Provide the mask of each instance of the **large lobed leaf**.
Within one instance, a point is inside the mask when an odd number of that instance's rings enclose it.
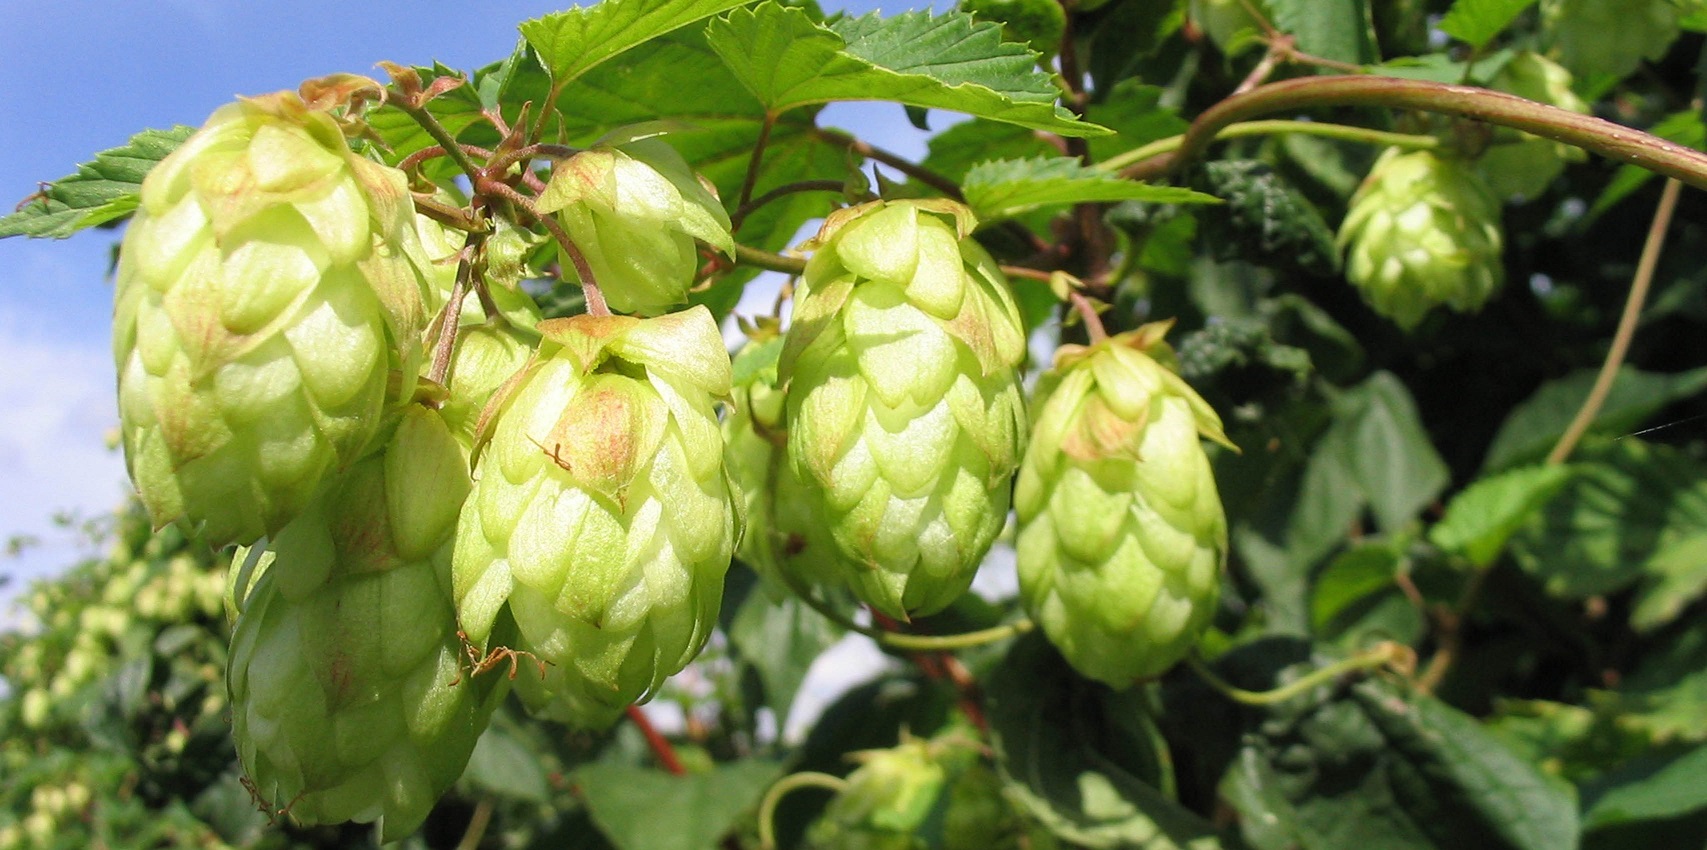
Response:
[[[132,137],[126,145],[98,153],[93,161],[80,165],[77,172],[48,185],[40,195],[25,202],[13,213],[0,218],[0,238],[21,235],[33,237],[64,238],[86,228],[100,225],[129,215],[137,206],[141,183],[153,166],[174,150],[193,132],[194,128],[180,125],[167,130],[146,130]]]
[[[1112,174],[1087,167],[1072,157],[1037,157],[1018,160],[998,160],[980,163],[968,171],[962,184],[965,200],[983,222],[1010,217],[1040,207],[1131,200],[1165,204],[1220,204],[1217,198],[1181,187],[1153,185],[1120,178]]]
[[[558,88],[607,60],[652,39],[742,4],[749,0],[603,0],[594,5],[554,13],[520,24],[520,30],[524,38],[532,45]]]
[[[1534,4],[1535,0],[1456,0],[1449,11],[1440,21],[1439,28],[1448,35],[1465,42],[1478,50],[1485,46],[1528,7]]]
[[[707,39],[740,82],[773,113],[839,100],[890,100],[917,107],[945,109],[1071,136],[1106,135],[1106,129],[1080,120],[1055,103],[1059,92],[1036,67],[1037,56],[1019,45],[1002,41],[1000,27],[957,12],[938,16],[915,11],[885,18],[876,14],[819,25],[803,9],[767,2],[752,8],[737,10],[708,24]]]

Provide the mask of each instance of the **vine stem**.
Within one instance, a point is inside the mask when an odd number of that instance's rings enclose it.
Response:
[[[463,836],[457,845],[457,850],[477,850],[494,812],[494,805],[490,799],[484,798],[478,802]]]
[[[1085,325],[1089,340],[1093,345],[1107,339],[1108,335],[1094,304],[1083,294],[1077,291],[1069,291],[1068,298],[1073,308],[1077,311]]]
[[[745,208],[751,199],[758,178],[764,151],[774,127],[777,117],[775,113],[767,110],[761,125],[739,192],[737,206]]]
[[[886,165],[935,189],[956,200],[964,201],[964,196],[959,186],[953,181],[892,152],[879,148],[841,131],[813,127],[812,133],[819,139],[845,148],[860,156]]]
[[[846,630],[863,635],[888,648],[908,652],[950,652],[984,645],[1027,633],[1035,628],[1035,623],[1027,618],[976,631],[952,635],[925,635],[902,633],[859,624],[846,617],[788,576],[784,576],[784,581],[801,600],[827,619]]]
[[[607,316],[613,315],[597,284],[595,276],[585,256],[561,224],[549,215],[540,213],[530,200],[512,187],[493,179],[485,179],[476,185],[479,192],[503,198],[517,205],[548,230],[568,256],[579,278],[586,301],[588,315]]]
[[[732,216],[732,231],[738,232],[747,217],[757,210],[774,201],[792,194],[811,192],[827,192],[842,193],[847,186],[844,182],[832,180],[803,180],[776,187],[754,199],[744,201]]]
[[[741,244],[735,244],[736,262],[744,263],[768,270],[781,272],[794,276],[802,274],[806,267],[806,261],[800,258],[790,257]]]
[[[1217,140],[1290,133],[1309,135],[1386,146],[1396,146],[1408,149],[1432,149],[1441,146],[1441,139],[1431,135],[1407,134],[1325,122],[1283,119],[1271,119],[1240,122],[1228,125],[1217,134]],[[1154,141],[1094,165],[1097,170],[1116,171],[1159,155],[1174,152],[1184,143],[1186,136],[1182,134]]]
[[[1557,465],[1565,461],[1585,434],[1602,408],[1626,357],[1650,289],[1657,265],[1681,192],[1681,183],[1674,178],[1666,182],[1649,229],[1615,334],[1607,354],[1589,394],[1562,436],[1546,458],[1547,463]]]
[[[761,850],[776,850],[776,841],[774,821],[776,810],[784,797],[795,790],[813,787],[820,788],[840,794],[849,786],[845,779],[827,773],[807,771],[788,775],[779,780],[770,787],[763,798],[757,813],[758,837]]]
[[[1268,691],[1251,691],[1235,687],[1217,674],[1194,653],[1187,656],[1185,660],[1189,667],[1211,687],[1230,699],[1243,704],[1257,706],[1271,705],[1285,701],[1348,673],[1384,667],[1402,657],[1402,650],[1397,644],[1385,643],[1370,650],[1319,668],[1289,683]]]
[[[626,710],[626,715],[645,738],[656,759],[667,772],[675,776],[684,776],[687,771],[671,744],[637,705],[629,705]]]
[[[388,102],[405,113],[427,132],[438,144],[444,154],[454,161],[461,170],[474,182],[481,181],[483,171],[470,159],[468,154],[443,125],[425,108],[408,102],[406,97],[391,98]]]
[[[1178,171],[1202,154],[1209,143],[1227,126],[1270,113],[1333,106],[1369,106],[1419,110],[1463,117],[1512,128],[1566,143],[1679,180],[1697,188],[1707,189],[1707,155],[1649,134],[1604,120],[1477,87],[1378,76],[1346,75],[1302,78],[1268,84],[1224,100],[1202,113],[1192,124],[1177,150],[1137,162],[1121,170],[1122,176],[1144,180]]]

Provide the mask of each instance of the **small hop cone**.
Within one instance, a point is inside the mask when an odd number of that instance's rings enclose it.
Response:
[[[1610,77],[1621,79],[1635,70],[1643,60],[1660,60],[1680,33],[1679,5],[1671,0],[1542,0],[1540,5],[1542,39],[1550,46],[1549,53],[1578,78]]]
[[[1563,170],[1566,162],[1582,162],[1587,155],[1579,148],[1516,131],[1498,131],[1494,143],[1475,161],[1489,188],[1498,196],[1529,199],[1539,196]],[[1515,54],[1490,84],[1491,88],[1582,114],[1589,114],[1590,105],[1571,90],[1572,76],[1565,68],[1537,53],[1526,51]]]
[[[541,350],[501,403],[476,468],[476,483],[457,532],[455,588],[460,619],[471,641],[485,649],[501,614],[508,612],[520,633],[512,648],[547,664],[543,677],[528,669],[516,678],[517,691],[530,706],[582,727],[608,726],[630,704],[647,698],[697,654],[715,625],[725,577],[741,527],[741,499],[728,480],[714,399],[727,397],[731,388],[730,362],[719,331],[705,307],[652,319],[580,316],[540,323]]]
[[[941,611],[968,588],[978,565],[1006,521],[1011,478],[1023,449],[1025,412],[1016,369],[1026,351],[1018,310],[994,261],[970,239],[971,212],[952,202],[901,202],[857,206],[832,215],[814,241],[779,369],[787,387],[788,453],[815,511],[828,525],[840,554],[844,578],[863,602],[897,620]]]
[[[834,543],[820,518],[814,515],[806,486],[792,468],[786,450],[785,396],[777,386],[776,366],[782,339],[751,343],[736,356],[736,372],[752,371],[734,386],[731,413],[722,421],[730,477],[744,497],[747,526],[737,553],[742,561],[768,577],[802,588],[834,586],[840,583],[839,562]]]
[[[941,745],[926,739],[908,739],[891,749],[863,751],[852,756],[861,764],[846,778],[847,786],[832,801],[808,834],[808,847],[826,850],[924,850],[928,845],[919,833],[938,806],[949,778],[937,752]]]
[[[678,152],[656,137],[620,144],[599,144],[559,163],[537,205],[542,213],[555,213],[580,250],[612,311],[654,316],[684,304],[700,261],[694,240],[702,240],[729,255],[735,250],[729,217],[715,196],[700,183]],[[565,258],[564,268],[573,268]]]
[[[1064,345],[1037,389],[1032,439],[1016,485],[1015,504],[1018,520],[1016,554],[1022,599],[1049,639],[1080,673],[1119,688],[1162,673],[1184,656],[1210,620],[1227,551],[1227,523],[1200,435],[1225,443],[1217,414],[1162,360],[1172,361],[1171,351],[1159,341],[1167,326],[1159,322],[1087,347]]]
[[[390,371],[411,376],[419,361],[428,283],[403,173],[353,155],[334,119],[287,92],[228,104],[149,174],[141,189],[140,205],[123,241],[117,275],[114,342],[122,437],[129,472],[154,523],[199,523],[210,544],[249,543],[280,529],[306,504],[327,474],[356,460],[380,427]]]
[[[1405,329],[1414,328],[1434,305],[1444,304],[1458,311],[1477,311],[1503,282],[1501,204],[1469,164],[1425,151],[1406,153],[1391,147],[1379,159],[1353,197],[1337,240],[1346,253],[1346,275],[1373,308]]]
[[[413,833],[448,786],[460,775],[502,691],[502,675],[468,676],[469,656],[458,634],[450,592],[450,561],[456,517],[470,485],[465,452],[436,413],[418,406],[406,410],[387,446],[330,481],[317,499],[272,541],[271,564],[242,598],[227,671],[234,733],[242,763],[257,795],[302,824],[380,821],[383,841]]]

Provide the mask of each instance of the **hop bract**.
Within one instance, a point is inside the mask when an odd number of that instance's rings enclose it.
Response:
[[[847,778],[847,785],[830,804],[810,832],[807,845],[814,848],[848,848],[852,850],[912,850],[929,846],[919,833],[938,805],[949,775],[936,756],[937,745],[926,739],[909,739],[890,749],[864,751],[852,755],[861,763]]]
[[[470,659],[458,633],[450,591],[450,558],[457,515],[469,486],[465,453],[436,412],[410,407],[383,452],[372,454],[329,482],[316,499],[272,541],[272,561],[241,603],[229,663],[233,731],[252,790],[270,806],[306,824],[380,820],[386,841],[413,833],[448,786],[461,774],[506,679],[500,675],[469,676]]]
[[[1427,151],[1405,153],[1394,147],[1383,154],[1352,198],[1337,240],[1346,252],[1346,275],[1375,310],[1406,329],[1413,328],[1435,305],[1444,304],[1459,311],[1477,311],[1503,282],[1501,204],[1470,165],[1459,159],[1441,157]]]
[[[1495,141],[1476,161],[1490,189],[1500,197],[1533,198],[1539,196],[1562,171],[1566,163],[1586,160],[1586,153],[1580,148],[1513,130],[1497,131]],[[1492,88],[1532,100],[1583,114],[1589,114],[1590,105],[1571,90],[1572,76],[1565,68],[1541,55],[1530,51],[1515,53],[1491,83]]]
[[[353,462],[379,429],[389,370],[412,376],[420,348],[426,282],[404,175],[353,155],[332,117],[309,108],[294,94],[281,93],[228,104],[148,175],[122,247],[117,276],[114,343],[124,447],[130,474],[154,523],[201,523],[210,543],[250,542],[278,530],[305,505],[327,472]]]
[[[685,303],[699,262],[694,239],[702,240],[728,254],[735,250],[728,215],[711,192],[701,185],[679,153],[659,138],[645,138],[621,144],[599,144],[560,163],[537,203],[540,211],[555,213],[584,256],[609,306],[617,312],[654,315]]]
[[[979,563],[1006,521],[1010,480],[1024,441],[1024,409],[1015,368],[1024,356],[1024,335],[1016,307],[994,260],[966,236],[972,227],[969,210],[949,202],[899,202],[857,206],[832,215],[812,244],[817,250],[805,270],[779,371],[787,384],[788,454],[817,512],[828,524],[843,562],[842,573],[863,601],[892,618],[940,611],[966,590]]]
[[[1227,523],[1200,435],[1225,443],[1217,414],[1171,369],[1156,358],[1172,359],[1161,339],[1167,325],[1158,323],[1084,347],[1065,344],[1058,351],[1054,368],[1038,385],[1032,439],[1016,485],[1015,504],[1019,525],[1016,549],[1022,599],[1049,639],[1080,673],[1119,688],[1165,671],[1188,651],[1210,619],[1227,550]]]
[[[730,361],[710,312],[698,308],[653,319],[580,316],[540,323],[545,343],[500,408],[476,468],[476,483],[459,526],[455,558],[455,585],[460,619],[471,640],[482,647],[524,652],[547,664],[543,677],[528,669],[516,678],[517,691],[532,705],[581,726],[607,725],[628,705],[649,696],[696,655],[716,623],[723,583],[740,530],[740,499],[727,480],[714,399],[728,396],[731,385]],[[505,610],[521,632],[514,645],[487,647],[497,621]]]
[[[732,410],[723,423],[729,473],[744,499],[747,524],[738,552],[741,559],[764,575],[801,588],[840,584],[841,576],[835,543],[816,514],[806,485],[794,471],[786,451],[785,395],[777,386],[777,363],[783,339],[775,337],[746,346],[735,358],[736,374],[747,373],[734,384]]]

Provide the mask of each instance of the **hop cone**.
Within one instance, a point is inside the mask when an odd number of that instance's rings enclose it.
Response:
[[[238,752],[256,795],[304,824],[381,820],[384,841],[406,836],[417,828],[442,793],[460,775],[497,699],[500,674],[472,678],[462,669],[469,658],[459,637],[450,595],[450,560],[456,517],[469,486],[465,454],[439,416],[423,407],[407,409],[386,447],[330,480],[319,496],[272,541],[272,563],[248,593],[234,631],[228,674]]]
[[[1443,303],[1458,311],[1476,311],[1499,288],[1503,279],[1500,203],[1468,163],[1422,151],[1404,153],[1394,147],[1383,154],[1353,197],[1337,240],[1347,252],[1346,275],[1375,310],[1407,329],[1414,327],[1431,308]]]
[[[825,519],[842,558],[842,572],[862,601],[896,619],[939,611],[965,591],[980,561],[1006,521],[1011,477],[1024,441],[1024,410],[1015,369],[1024,354],[1024,337],[1016,307],[993,260],[969,238],[970,212],[947,202],[878,202],[833,214],[814,242],[817,249],[804,274],[780,369],[787,386],[788,453],[817,515]]]
[[[681,156],[659,138],[647,138],[622,144],[599,144],[559,163],[537,205],[542,212],[555,212],[584,256],[610,308],[618,312],[656,315],[684,303],[699,263],[694,239],[700,239],[729,254],[734,246],[728,215],[714,196],[701,185]]]
[[[803,587],[837,585],[840,581],[835,545],[820,519],[814,515],[807,488],[790,465],[786,450],[785,395],[777,387],[777,362],[784,341],[778,336],[748,345],[736,356],[732,411],[722,422],[730,477],[744,497],[747,526],[738,550],[741,559],[761,573],[787,584]]]
[[[540,323],[546,343],[500,408],[476,469],[476,483],[459,527],[455,557],[455,584],[460,618],[472,642],[486,647],[501,614],[513,619],[521,634],[510,648],[549,663],[543,676],[528,671],[517,678],[517,690],[529,704],[582,727],[608,724],[629,704],[646,698],[697,654],[715,624],[724,580],[740,527],[740,498],[727,481],[714,398],[728,395],[732,384],[729,358],[710,312],[701,307],[654,319],[580,316]]]
[[[155,525],[181,520],[201,524],[209,543],[250,542],[278,530],[305,505],[328,472],[354,461],[378,430],[390,369],[412,375],[419,351],[426,283],[404,176],[351,154],[333,118],[309,108],[294,94],[282,93],[228,104],[151,172],[141,188],[140,205],[123,242],[117,277],[114,343],[124,448],[131,476]]]
[[[1498,131],[1495,142],[1476,161],[1490,189],[1499,197],[1533,198],[1540,195],[1562,171],[1566,162],[1581,162],[1587,155],[1579,148],[1516,131]],[[1514,55],[1491,83],[1491,88],[1586,115],[1590,110],[1589,104],[1571,90],[1572,76],[1565,68],[1537,53],[1526,51]]]
[[[1552,46],[1550,52],[1573,74],[1581,78],[1604,77],[1623,78],[1636,69],[1644,59],[1656,60],[1662,57],[1680,32],[1678,4],[1667,0],[1541,0],[1542,38]]]
[[[1225,443],[1217,414],[1159,358],[1172,361],[1171,351],[1159,341],[1167,326],[1159,322],[1087,347],[1064,345],[1037,390],[1032,440],[1019,474],[1015,497],[1019,527],[1016,545],[1022,599],[1049,639],[1081,674],[1119,687],[1162,673],[1188,651],[1210,619],[1227,548],[1226,520],[1199,434]]]
[[[892,749],[865,751],[854,755],[861,763],[847,778],[847,787],[834,798],[808,835],[808,847],[841,850],[922,850],[929,845],[919,834],[941,799],[949,775],[937,757],[938,744],[922,739],[908,739]]]

